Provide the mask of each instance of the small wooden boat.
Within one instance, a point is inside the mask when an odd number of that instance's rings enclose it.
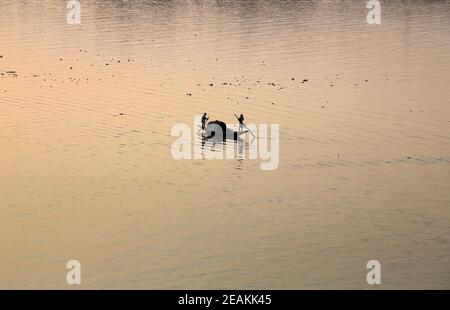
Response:
[[[208,123],[205,129],[206,137],[206,139],[223,140],[223,141],[228,140],[237,140],[242,139],[239,137],[247,132],[248,131],[244,131],[238,132],[232,130],[227,127],[226,123],[218,120],[216,120]]]

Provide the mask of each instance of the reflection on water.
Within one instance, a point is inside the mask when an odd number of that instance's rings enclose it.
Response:
[[[83,273],[82,288],[366,288],[366,262],[374,258],[382,262],[383,288],[450,288],[449,234],[450,110],[448,87],[450,80],[450,5],[448,1],[383,1],[381,26],[367,25],[365,1],[288,0],[184,1],[82,1],[82,25],[67,25],[65,3],[54,0],[34,1],[1,1],[0,22],[0,171],[0,243],[2,247],[0,288],[66,288],[65,263],[72,258],[81,261]],[[199,139],[203,157],[233,149],[236,155],[233,160],[174,160],[169,153],[174,139],[169,132],[176,123],[191,123],[192,117],[205,112],[228,123],[235,122],[234,114],[243,113],[250,124],[280,124],[280,165],[275,171],[260,171],[260,160],[248,159],[249,137],[242,143],[231,141],[213,143]]]
[[[236,140],[232,139],[226,140],[210,138],[200,132],[198,135],[197,146],[200,145],[201,151],[201,159],[232,159],[243,160],[249,156],[249,143],[243,139],[239,138]],[[220,155],[212,154],[210,153],[220,153]]]

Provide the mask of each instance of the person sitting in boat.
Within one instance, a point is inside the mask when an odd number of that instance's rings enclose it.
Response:
[[[202,124],[202,128],[204,131],[206,124],[206,123],[209,119],[209,117],[208,117],[206,112],[205,112],[201,119]]]
[[[239,124],[239,131],[242,131],[244,126],[244,118],[243,114],[240,114],[240,117],[238,118]]]

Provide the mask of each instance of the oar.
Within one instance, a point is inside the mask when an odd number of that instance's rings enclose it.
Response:
[[[250,132],[253,137],[256,138],[256,137],[248,127],[242,122],[242,123],[246,129]],[[234,115],[239,121],[239,117],[235,114]]]

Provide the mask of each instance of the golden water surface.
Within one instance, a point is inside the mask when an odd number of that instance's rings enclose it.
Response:
[[[197,289],[214,288],[285,289],[371,288],[366,281],[366,262],[374,258],[382,264],[382,288],[450,288],[450,1],[382,1],[382,25],[368,25],[366,1],[272,0],[81,1],[81,25],[71,25],[66,22],[66,1],[46,0],[0,1],[0,9],[0,288],[73,288],[66,283],[66,262],[74,258],[82,263],[82,288]],[[171,128],[178,123],[188,123],[194,136],[193,116],[205,113],[231,124],[236,122],[233,114],[244,113],[248,124],[279,124],[279,165],[277,170],[260,171],[261,160],[173,160]]]

